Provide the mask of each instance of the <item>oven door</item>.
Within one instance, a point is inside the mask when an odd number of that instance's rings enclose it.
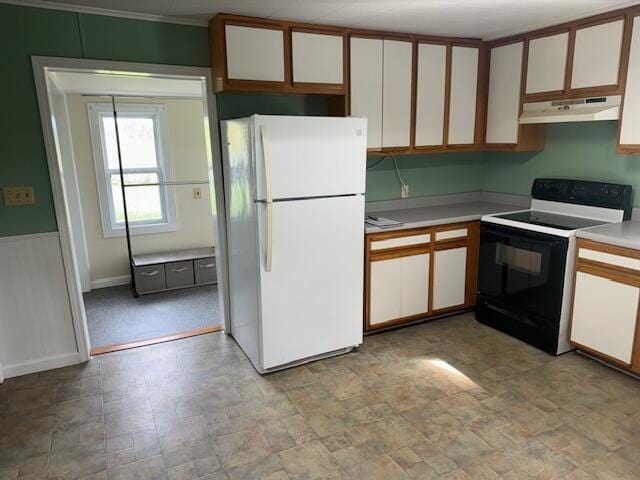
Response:
[[[478,300],[491,304],[506,312],[510,312],[527,322],[538,322],[537,327],[544,328],[545,322],[557,326],[560,321],[567,254],[569,240],[565,238],[511,227],[482,223],[481,229],[478,286]]]

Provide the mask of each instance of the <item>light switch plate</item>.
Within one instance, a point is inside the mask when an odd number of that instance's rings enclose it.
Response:
[[[5,206],[13,206],[32,205],[36,204],[33,188],[32,186],[22,186],[18,187],[3,187],[3,197]]]
[[[202,191],[200,187],[194,187],[193,190],[193,198],[196,199],[201,199],[202,197]]]

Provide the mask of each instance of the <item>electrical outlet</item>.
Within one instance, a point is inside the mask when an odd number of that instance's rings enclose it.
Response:
[[[409,185],[402,185],[401,190],[401,198],[408,198],[409,196]]]
[[[194,187],[193,190],[193,198],[196,199],[201,199],[202,197],[202,191],[200,187]]]
[[[4,187],[3,190],[4,205],[8,206],[35,205],[35,198],[32,186],[23,186],[21,187]]]

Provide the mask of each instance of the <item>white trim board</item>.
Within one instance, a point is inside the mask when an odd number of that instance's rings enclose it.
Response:
[[[115,10],[96,7],[85,6],[54,2],[43,0],[0,0],[0,3],[29,7],[89,14],[115,17],[128,19],[150,21],[166,23],[204,27],[208,27],[208,21],[182,17],[158,15],[134,12],[127,12],[119,10]]]
[[[109,277],[93,280],[90,283],[91,290],[99,289],[104,288],[129,284],[131,281],[130,275],[124,275],[120,276]]]
[[[0,371],[0,384],[2,381],[2,373],[6,379],[10,378],[64,367],[80,363],[78,352],[71,352],[69,353],[35,359],[4,366],[3,371]]]
[[[215,200],[215,209],[212,216],[218,283],[220,295],[220,311],[225,321],[226,332],[230,333],[229,311],[226,307],[229,301],[228,288],[228,262],[225,206],[220,142],[216,106],[216,98],[213,93],[211,69],[197,67],[67,58],[32,56],[32,63],[40,113],[46,154],[51,182],[55,212],[58,224],[62,256],[73,323],[79,354],[79,362],[90,359],[88,330],[78,271],[78,265],[74,249],[65,197],[64,184],[62,180],[51,115],[51,108],[47,83],[48,74],[60,71],[87,73],[107,72],[112,74],[139,75],[157,78],[183,79],[200,82],[205,105],[203,121],[209,133],[206,137],[211,195]]]

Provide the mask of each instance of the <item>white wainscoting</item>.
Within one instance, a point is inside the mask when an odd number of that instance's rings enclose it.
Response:
[[[5,237],[0,237],[0,364],[5,378],[17,376],[79,363],[79,357],[72,317],[59,237],[57,232],[40,234]]]

